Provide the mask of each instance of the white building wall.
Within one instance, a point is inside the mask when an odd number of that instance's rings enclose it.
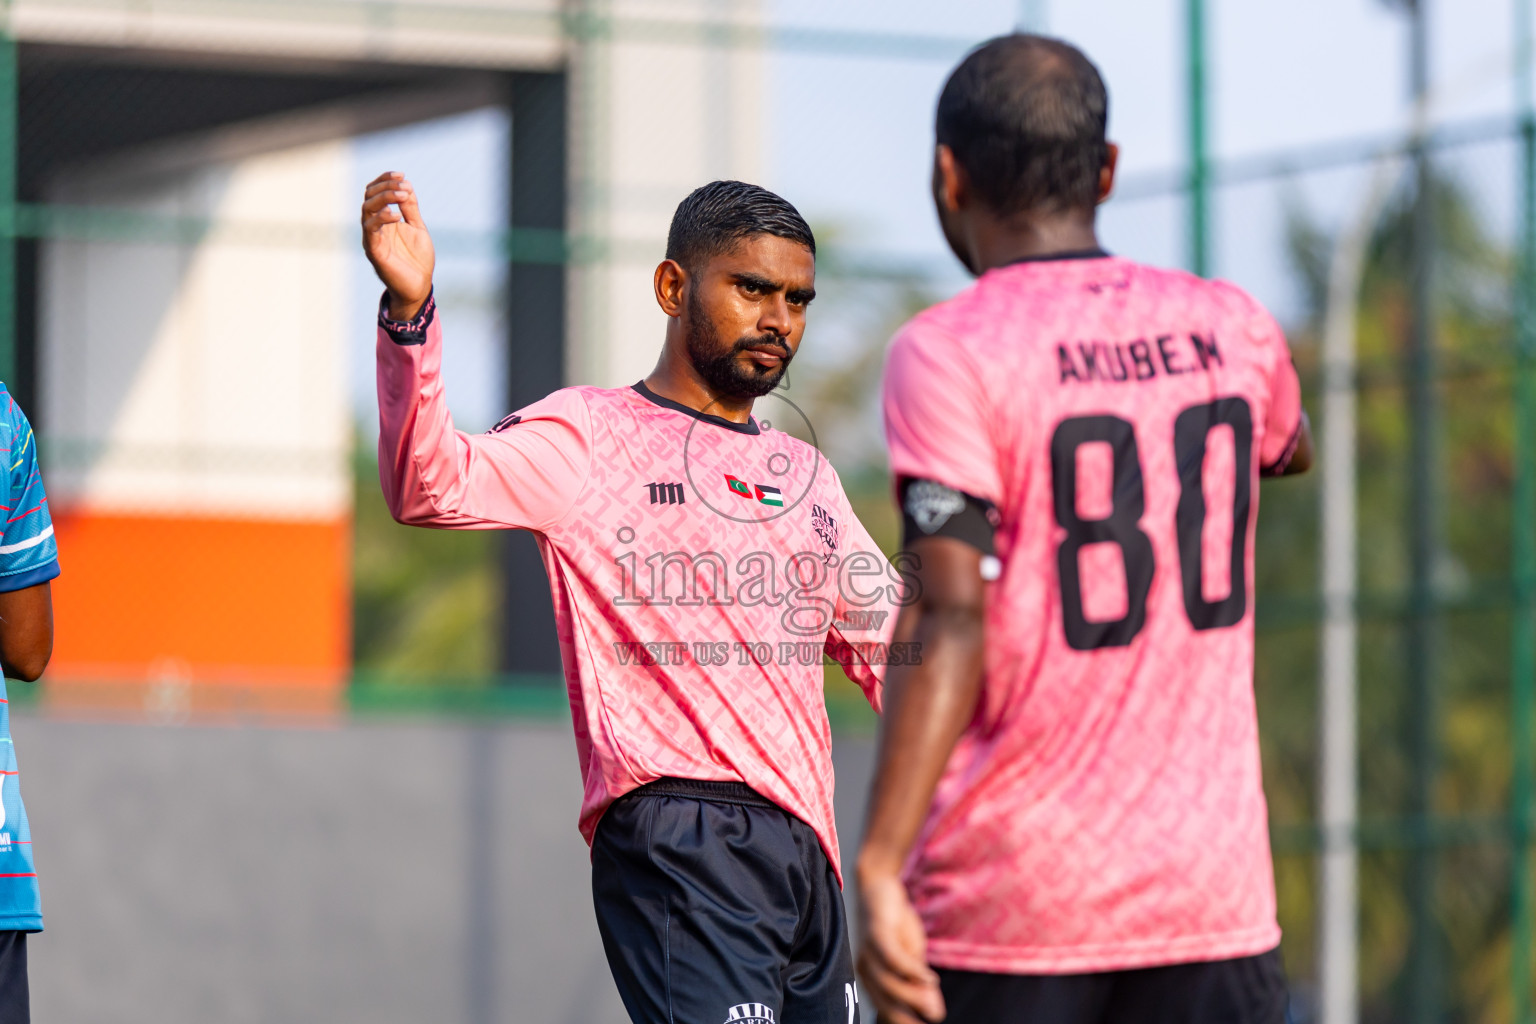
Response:
[[[593,7],[622,17],[612,36],[581,40],[573,52],[572,124],[573,228],[577,235],[609,239],[606,258],[580,265],[573,272],[568,378],[574,382],[621,386],[645,377],[657,360],[666,321],[653,298],[654,267],[664,256],[667,229],[677,204],[695,187],[721,177],[761,182],[764,58],[759,48],[710,42],[698,26],[723,21],[748,31],[762,28],[762,10],[757,0],[627,0]],[[645,21],[678,23],[675,34],[624,28]]]
[[[53,202],[177,219],[194,238],[139,241],[87,237],[46,241],[42,252],[41,393],[50,440],[49,481],[55,504],[83,511],[335,520],[350,511],[349,424],[344,377],[344,313],[351,253],[340,244],[352,202],[346,141],[339,140],[243,157],[136,168],[121,162],[75,175],[54,190]]]
[[[268,0],[186,0],[168,3],[149,0],[8,0],[4,11],[17,37],[25,41],[220,54],[438,64],[528,69],[556,67],[565,51],[561,0],[314,0],[276,4]]]

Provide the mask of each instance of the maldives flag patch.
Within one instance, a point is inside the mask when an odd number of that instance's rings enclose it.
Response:
[[[739,496],[751,500],[755,497],[757,501],[765,505],[782,508],[784,504],[781,490],[775,486],[758,484],[754,487],[730,474],[724,474],[728,489]]]

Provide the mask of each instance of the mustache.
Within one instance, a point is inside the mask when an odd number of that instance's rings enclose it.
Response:
[[[787,362],[793,357],[789,348],[785,342],[776,335],[769,334],[757,337],[745,337],[737,340],[732,347],[732,356],[753,349],[772,349]]]

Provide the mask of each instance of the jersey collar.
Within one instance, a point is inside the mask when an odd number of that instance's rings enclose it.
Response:
[[[723,427],[742,434],[759,435],[761,431],[755,418],[749,417],[748,423],[740,423],[718,416],[704,413],[682,404],[654,393],[642,380],[631,386],[633,390],[655,405],[682,413],[700,421]]]
[[[1094,248],[1056,252],[1023,257],[1010,261],[1002,266],[1011,266],[1024,263],[1110,258],[1111,254],[1101,248]]]

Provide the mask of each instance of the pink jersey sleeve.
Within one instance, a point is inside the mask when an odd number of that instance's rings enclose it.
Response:
[[[906,326],[895,338],[885,367],[883,409],[893,478],[930,479],[995,504],[1001,500],[1002,484],[988,411],[977,370],[969,361],[954,355],[956,348],[919,318]]]
[[[1269,313],[1261,308],[1257,310],[1256,332],[1264,337],[1263,347],[1273,353],[1274,360],[1269,379],[1269,404],[1260,456],[1261,472],[1268,476],[1283,472],[1295,451],[1302,427],[1303,411],[1299,379],[1282,329]]]
[[[476,436],[455,430],[440,375],[442,342],[440,321],[432,312],[420,344],[399,344],[381,326],[377,342],[377,381],[380,416],[379,469],[384,496],[396,520],[408,524],[461,529],[509,527],[545,531],[561,520],[575,501],[589,475],[592,448],[590,415],[582,395],[574,390],[559,391],[503,420],[492,432]]]
[[[882,711],[883,680],[892,655],[891,641],[899,608],[900,588],[889,561],[845,501],[841,510],[847,526],[837,567],[837,595],[833,628],[829,632],[824,646],[828,656],[840,664],[850,679],[860,686],[871,706],[877,713]]]

